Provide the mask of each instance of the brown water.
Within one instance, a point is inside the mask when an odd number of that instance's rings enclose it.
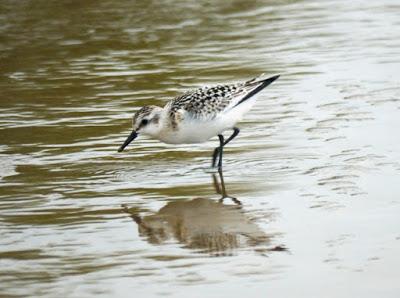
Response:
[[[69,297],[147,297],[160,296],[183,297],[360,297],[400,297],[400,245],[400,7],[398,1],[88,1],[4,1],[0,1],[0,168],[0,296]],[[262,93],[257,104],[240,125],[242,133],[226,150],[224,178],[227,194],[238,199],[218,201],[222,191],[218,176],[214,177],[206,170],[216,139],[201,145],[171,146],[141,137],[123,154],[115,152],[130,130],[130,116],[142,104],[162,104],[184,90],[202,85],[247,79],[264,72],[268,75],[280,73],[282,77]]]

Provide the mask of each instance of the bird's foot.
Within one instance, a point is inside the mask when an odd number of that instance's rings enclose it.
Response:
[[[229,198],[227,199],[231,199],[234,204],[235,202],[235,204],[240,206],[242,205],[241,201],[234,197],[232,197],[227,195],[225,196],[224,196],[221,198],[219,200],[220,203],[223,203],[224,199]]]

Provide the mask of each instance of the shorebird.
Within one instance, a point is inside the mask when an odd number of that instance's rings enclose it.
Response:
[[[134,115],[132,120],[133,130],[125,141],[117,151],[120,152],[140,134],[148,135],[165,143],[175,144],[192,143],[201,143],[206,141],[215,136],[219,137],[219,146],[215,148],[212,158],[212,167],[215,167],[218,158],[218,170],[222,171],[222,166],[223,148],[238,135],[240,130],[236,125],[255,103],[256,99],[255,95],[280,77],[277,75],[264,79],[260,76],[244,82],[229,84],[224,84],[208,87],[204,87],[189,91],[171,100],[163,107],[151,105],[142,107]],[[233,133],[225,140],[222,134],[226,130],[233,130]]]

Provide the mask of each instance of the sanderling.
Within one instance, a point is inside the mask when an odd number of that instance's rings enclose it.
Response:
[[[206,141],[215,136],[218,136],[220,144],[214,151],[212,159],[212,167],[216,167],[216,162],[218,157],[218,169],[222,170],[222,163],[223,147],[239,134],[239,129],[235,126],[237,122],[241,120],[243,115],[253,106],[256,100],[256,94],[280,77],[278,75],[265,79],[259,77],[243,82],[232,84],[224,84],[208,87],[203,87],[195,90],[189,91],[168,102],[163,108],[158,106],[151,105],[143,107],[134,114],[133,119],[133,130],[130,135],[117,151],[120,152],[141,133],[157,139],[165,143],[177,144],[190,143],[201,143]],[[222,132],[231,128],[234,132],[225,140]]]

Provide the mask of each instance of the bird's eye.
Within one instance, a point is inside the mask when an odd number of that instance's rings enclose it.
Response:
[[[148,124],[149,120],[148,122],[148,119],[144,119],[141,121],[141,125],[143,125],[143,126]]]

